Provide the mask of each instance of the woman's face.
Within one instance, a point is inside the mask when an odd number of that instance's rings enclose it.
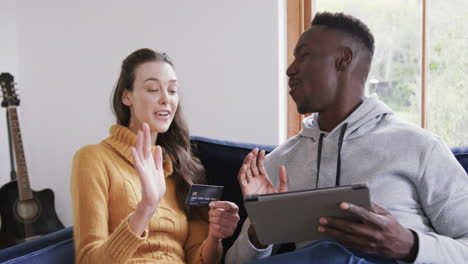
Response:
[[[135,70],[135,78],[132,91],[125,90],[122,96],[122,103],[130,108],[131,115],[129,128],[135,132],[142,128],[142,125],[145,121],[149,126],[152,133],[163,133],[167,131],[173,119],[178,106],[179,99],[178,94],[178,84],[175,72],[170,64],[163,62],[148,62],[139,65]]]

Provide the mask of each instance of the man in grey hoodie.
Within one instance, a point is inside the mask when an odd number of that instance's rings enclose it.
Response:
[[[300,113],[316,113],[303,120],[303,130],[265,157],[265,152],[255,149],[245,159],[238,176],[243,194],[261,194],[364,183],[369,186],[373,203],[371,211],[346,202],[340,203],[340,208],[360,217],[363,223],[356,223],[329,217],[320,219],[319,231],[331,234],[342,246],[370,255],[402,262],[427,263],[468,263],[468,176],[449,149],[438,136],[409,123],[397,119],[390,108],[375,97],[365,98],[364,89],[372,59],[374,48],[373,37],[366,25],[351,16],[340,14],[320,13],[315,16],[311,27],[301,35],[294,52],[295,59],[288,69],[290,92]],[[256,236],[254,227],[247,218],[237,240],[227,253],[226,263],[242,263],[271,256],[272,245],[261,245]],[[260,263],[279,263],[272,257]],[[296,248],[302,248],[310,242],[296,243]]]

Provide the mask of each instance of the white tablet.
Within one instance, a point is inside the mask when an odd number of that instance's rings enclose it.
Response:
[[[368,209],[371,209],[371,201],[368,187],[364,184],[357,185],[353,185],[319,189],[288,192],[262,195],[248,195],[244,197],[244,204],[251,222],[254,226],[259,240],[262,244],[277,244],[291,242],[298,242],[308,240],[328,239],[333,238],[326,234],[317,231],[318,222],[320,217],[340,217],[355,221],[361,220],[348,212],[339,209],[339,204],[344,201],[349,202]]]

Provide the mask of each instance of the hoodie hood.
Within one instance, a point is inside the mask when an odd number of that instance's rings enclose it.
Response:
[[[300,136],[312,139],[314,142],[318,141],[316,171],[316,189],[319,185],[322,156],[322,147],[325,136],[332,141],[337,141],[337,146],[336,169],[335,186],[341,186],[341,152],[344,141],[359,137],[364,135],[371,130],[388,114],[393,114],[392,110],[377,99],[378,98],[374,96],[366,99],[356,110],[352,112],[350,116],[343,121],[329,133],[320,130],[318,123],[318,115],[313,115],[305,119],[303,123],[303,129],[300,133]]]
[[[328,138],[334,138],[338,139],[340,137],[341,129],[344,124],[347,124],[346,130],[343,136],[344,141],[362,136],[371,130],[387,115],[393,115],[393,111],[383,103],[375,95],[366,98],[358,108],[349,116],[330,132],[321,131],[318,124],[318,114],[314,114],[308,117],[303,120],[303,128],[299,134],[300,136],[310,138],[314,141],[319,140],[321,133]]]

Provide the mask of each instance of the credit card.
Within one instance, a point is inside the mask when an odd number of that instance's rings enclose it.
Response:
[[[186,202],[186,206],[208,206],[209,202],[220,200],[224,186],[209,185],[197,184],[192,184],[192,185],[187,196]]]

